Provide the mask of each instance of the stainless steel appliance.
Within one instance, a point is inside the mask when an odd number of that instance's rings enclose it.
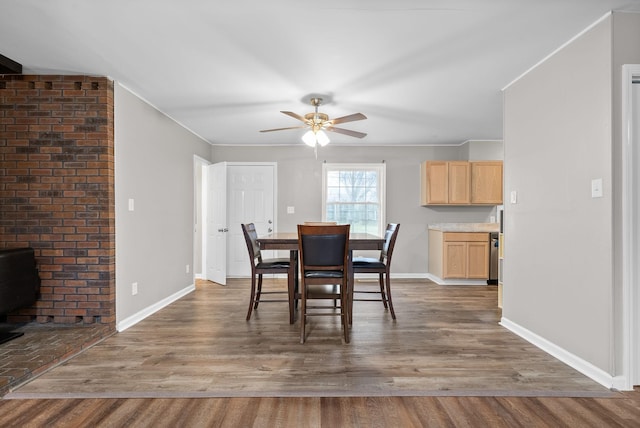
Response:
[[[491,232],[490,235],[490,246],[489,269],[489,278],[486,284],[493,285],[498,285],[498,274],[499,252],[499,232]]]

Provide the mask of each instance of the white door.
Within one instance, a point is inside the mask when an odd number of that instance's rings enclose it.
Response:
[[[229,164],[227,170],[227,197],[228,205],[227,210],[229,231],[228,236],[227,276],[232,277],[245,277],[250,276],[250,268],[246,243],[241,228],[241,223],[254,223],[259,237],[273,231],[275,226],[274,203],[274,186],[276,174],[276,164]],[[264,256],[270,257],[269,253]]]
[[[634,75],[631,92],[632,113],[631,122],[631,141],[635,155],[635,159],[633,159],[633,170],[635,175],[633,183],[633,192],[635,196],[635,205],[633,208],[635,215],[633,228],[637,233],[632,239],[634,247],[633,251],[638,259],[635,262],[635,282],[631,285],[633,288],[631,295],[636,297],[632,303],[632,318],[631,327],[632,345],[635,341],[635,349],[631,352],[636,357],[631,363],[633,366],[631,373],[633,374],[632,385],[640,385],[640,266],[640,198],[637,196],[640,192],[640,173],[637,172],[640,165],[640,75]]]
[[[227,237],[228,233],[227,218],[227,166],[225,162],[210,165],[206,167],[207,173],[207,199],[206,240],[206,256],[205,279],[224,285],[226,285],[227,268]]]

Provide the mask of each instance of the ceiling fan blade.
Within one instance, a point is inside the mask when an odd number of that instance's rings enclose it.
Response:
[[[280,112],[296,119],[301,121],[307,123],[307,120],[302,116],[296,113],[288,111],[282,111]]]
[[[355,113],[353,114],[333,119],[329,121],[332,124],[336,124],[361,120],[367,119],[367,118],[364,114],[360,113]]]
[[[358,138],[363,138],[368,134],[360,132],[341,128],[337,128],[332,126],[328,126],[324,128],[328,131],[339,133],[350,136]]]
[[[293,127],[277,128],[274,129],[260,130],[260,132],[268,132],[285,130],[294,129],[306,128],[306,126],[297,126]]]

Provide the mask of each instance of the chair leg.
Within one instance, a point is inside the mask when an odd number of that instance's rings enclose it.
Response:
[[[247,322],[250,319],[255,302],[255,276],[252,272],[251,287],[251,292],[249,306],[246,318]]]
[[[349,313],[348,309],[349,305],[348,300],[349,299],[348,295],[349,291],[345,289],[346,285],[346,282],[341,285],[341,297],[340,301],[341,309],[341,318],[344,337],[345,343],[349,343],[350,339],[349,330]]]
[[[381,299],[385,309],[389,308],[388,307],[387,302],[387,298],[385,294],[384,285],[384,276],[381,272],[379,275],[379,282],[381,297]]]
[[[391,315],[393,320],[397,319],[396,318],[392,302],[391,292],[390,285],[390,276],[388,271],[386,274],[386,291],[388,304]]]
[[[261,298],[261,293],[263,276],[262,274],[258,274],[258,282],[255,300],[254,309],[257,309]]]
[[[305,340],[305,336],[306,312],[306,297],[305,293],[306,293],[304,284],[302,284],[301,291],[301,297],[300,320],[300,325],[301,323],[300,332],[300,343],[304,344]]]

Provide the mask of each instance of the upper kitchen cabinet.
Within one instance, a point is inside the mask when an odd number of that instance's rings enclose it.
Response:
[[[421,205],[469,204],[471,200],[470,197],[470,167],[469,162],[463,161],[424,161],[421,166]]]
[[[421,164],[421,205],[502,205],[503,183],[503,161],[426,161]]]
[[[471,161],[471,204],[500,205],[503,203],[503,161]]]

